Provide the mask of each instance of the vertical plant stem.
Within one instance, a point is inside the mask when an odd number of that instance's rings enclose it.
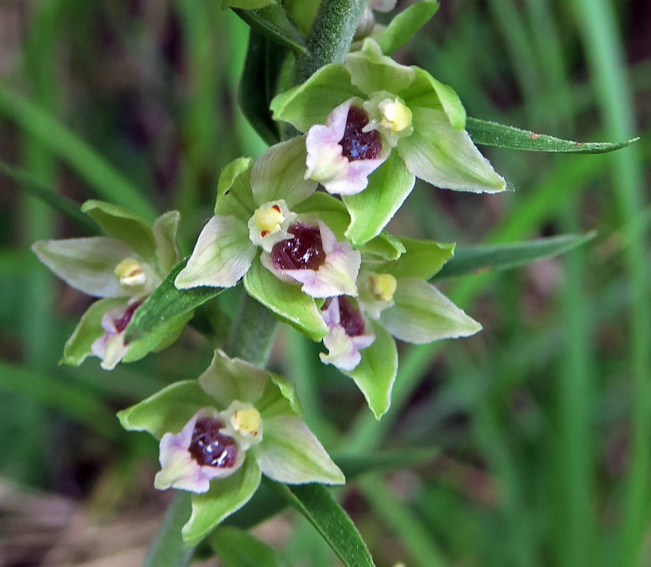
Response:
[[[304,81],[312,72],[329,63],[341,61],[348,50],[360,17],[366,4],[366,0],[323,0],[309,38],[310,52],[297,62],[297,83],[300,76]],[[243,292],[238,312],[232,326],[227,343],[226,352],[233,357],[238,357],[258,365],[266,364],[278,326],[276,319],[268,310]],[[163,524],[147,556],[146,567],[183,567],[189,565],[194,549],[185,547],[181,535],[181,528],[189,516],[188,502],[190,499],[188,493],[179,493],[166,513]]]

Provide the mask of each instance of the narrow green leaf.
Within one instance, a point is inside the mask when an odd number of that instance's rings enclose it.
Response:
[[[163,323],[173,318],[190,312],[206,302],[214,298],[222,292],[223,288],[201,287],[179,290],[174,285],[175,278],[186,265],[188,257],[180,262],[174,268],[141,306],[136,311],[126,330],[125,341],[130,343],[142,338]]]
[[[253,29],[277,43],[292,49],[301,54],[306,53],[306,46],[305,39],[288,18],[286,13],[283,7],[279,5],[273,5],[261,9],[253,10],[244,10],[234,9],[235,13]]]
[[[280,141],[280,136],[277,123],[273,120],[269,106],[275,92],[280,71],[287,52],[286,48],[271,41],[259,33],[252,29],[249,36],[249,43],[243,72],[239,87],[239,101],[243,112],[249,122],[260,136],[267,144],[272,145]]]
[[[49,151],[58,157],[92,187],[95,192],[107,200],[128,207],[148,220],[153,220],[156,216],[154,210],[136,187],[126,179],[108,162],[74,133],[61,123],[32,103],[21,98],[4,85],[0,84],[0,114],[5,116],[16,122],[18,126],[39,141]]]
[[[410,40],[420,28],[422,28],[439,9],[439,3],[435,0],[423,0],[408,7],[395,17],[391,21],[387,27],[377,39],[377,41],[385,55],[391,55]]]
[[[596,236],[596,232],[592,231],[584,235],[571,234],[539,239],[527,242],[503,245],[486,245],[467,247],[456,247],[455,256],[434,276],[434,280],[457,276],[482,270],[507,270],[523,266],[538,261],[563,254],[588,242]]]
[[[91,219],[80,211],[80,205],[69,199],[57,193],[39,182],[25,171],[11,166],[0,159],[0,170],[11,179],[19,185],[23,190],[46,203],[72,221],[87,234],[92,235],[98,235],[102,234],[100,227]]]
[[[211,535],[209,539],[215,553],[224,567],[280,567],[285,564],[280,562],[278,557],[273,549],[244,530],[228,526],[219,526]]]
[[[593,154],[609,152],[626,147],[639,140],[639,137],[622,142],[612,143],[574,142],[532,132],[514,127],[468,117],[466,125],[466,129],[476,144],[515,150],[566,153],[582,153]]]
[[[274,483],[275,488],[282,494],[291,505],[295,508],[308,520],[324,539],[346,567],[376,567],[366,545],[349,516],[330,494],[322,484],[311,484],[287,486]]]

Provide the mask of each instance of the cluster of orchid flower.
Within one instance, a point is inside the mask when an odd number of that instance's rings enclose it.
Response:
[[[199,287],[230,288],[242,281],[247,293],[312,340],[323,341],[322,362],[333,365],[356,381],[377,418],[387,411],[397,368],[397,349],[393,337],[413,344],[472,335],[482,327],[427,282],[453,254],[454,244],[394,237],[384,229],[411,191],[417,177],[437,187],[474,192],[496,192],[505,189],[505,182],[479,152],[465,130],[465,111],[455,92],[420,68],[400,65],[383,54],[374,39],[366,38],[360,50],[347,55],[344,63],[327,65],[302,84],[275,97],[271,105],[275,120],[289,123],[302,134],[271,147],[256,161],[242,157],[224,168],[219,181],[215,213],[202,230],[190,258],[173,282],[179,290]],[[159,439],[161,467],[154,484],[161,489],[172,487],[193,492],[193,514],[183,533],[192,542],[252,497],[262,473],[276,481],[288,483],[343,483],[343,475],[302,421],[293,386],[280,377],[217,351],[212,365],[198,380],[176,383],[119,415],[127,429],[147,430]],[[168,320],[144,339],[125,345],[125,329],[137,309],[182,259],[175,241],[180,216],[174,211],[160,216],[152,226],[122,208],[92,200],[82,207],[103,229],[108,236],[35,243],[34,250],[43,263],[71,285],[99,299],[86,312],[65,347],[64,362],[79,365],[90,353],[100,358],[103,369],[138,359],[175,341],[192,313]]]

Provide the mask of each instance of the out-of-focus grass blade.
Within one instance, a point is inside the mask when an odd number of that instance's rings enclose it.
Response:
[[[99,399],[80,389],[56,379],[49,375],[42,374],[23,367],[0,361],[0,388],[3,392],[22,395],[26,396],[38,403],[56,410],[72,419],[78,420],[108,439],[115,439],[120,431],[117,420],[112,411],[103,404]]]
[[[515,150],[563,153],[582,153],[593,154],[609,152],[626,147],[639,140],[639,137],[622,142],[613,143],[591,142],[579,142],[564,140],[551,136],[536,133],[514,127],[468,117],[466,129],[476,144]]]
[[[0,160],[0,170],[8,177],[17,183],[19,187],[46,203],[59,212],[71,220],[86,233],[93,235],[101,234],[102,232],[98,225],[89,217],[81,212],[79,205],[73,201],[63,196],[56,193],[39,182],[33,177],[23,170],[13,167],[6,163]]]
[[[571,234],[545,238],[520,243],[501,245],[484,245],[468,247],[456,247],[455,255],[432,279],[437,280],[475,272],[479,270],[506,270],[515,268],[565,253],[593,239],[596,235],[596,231],[592,231],[584,235]]]
[[[62,124],[37,106],[21,98],[0,82],[0,114],[14,121],[20,127],[40,142],[48,151],[57,156],[91,186],[95,193],[110,201],[125,207],[149,220],[153,220],[156,215],[152,206],[144,199],[139,190],[128,181],[102,157],[75,134]]]
[[[11,277],[11,278],[32,272],[40,269],[41,265],[31,250],[24,250],[0,249],[0,278]]]
[[[271,484],[287,501],[291,505],[299,511],[313,526],[317,530],[346,567],[376,567],[365,543],[351,519],[323,485],[319,484],[311,484],[287,486],[277,483]]]
[[[126,330],[125,337],[125,342],[129,343],[141,339],[159,325],[177,316],[188,313],[221,293],[224,288],[202,287],[180,290],[175,287],[174,282],[175,278],[186,265],[189,258],[185,258],[175,266],[167,276],[148,298],[136,311]]]
[[[408,7],[392,19],[386,29],[377,39],[379,45],[385,55],[391,55],[411,39],[417,31],[425,25],[429,20],[439,9],[439,3],[435,0],[423,0]]]
[[[276,5],[254,10],[244,10],[234,9],[234,12],[244,21],[257,31],[275,42],[290,48],[300,53],[306,53],[306,48],[305,39],[288,18],[284,8],[278,4]]]
[[[222,526],[213,531],[208,539],[221,563],[226,567],[284,567],[285,563],[280,561],[276,553],[273,549],[244,530],[228,526]]]

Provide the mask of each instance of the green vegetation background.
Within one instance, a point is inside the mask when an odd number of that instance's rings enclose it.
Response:
[[[422,466],[386,476],[368,477],[339,493],[381,567],[403,561],[410,566],[648,566],[651,556],[651,342],[648,225],[651,140],[651,6],[647,1],[573,0],[448,0],[415,40],[395,56],[401,62],[418,64],[457,90],[470,115],[577,140],[624,140],[640,134],[640,143],[611,155],[581,156],[546,155],[485,150],[497,170],[509,180],[512,191],[495,197],[460,194],[419,185],[391,227],[395,233],[467,244],[509,242],[566,232],[600,231],[597,240],[567,256],[508,273],[487,272],[445,283],[445,292],[485,326],[475,338],[400,349],[401,364],[391,412],[377,424],[351,381],[320,365],[316,346],[285,328],[279,337],[272,361],[274,368],[297,382],[309,424],[333,452],[371,453],[379,448],[436,446],[441,456]],[[237,85],[246,49],[247,26],[212,0],[4,0],[0,2],[0,158],[25,169],[43,183],[80,202],[93,196],[132,206],[140,211],[179,209],[183,216],[182,245],[187,253],[212,208],[220,168],[239,155],[260,155],[265,145],[247,125],[237,106]],[[79,236],[74,227],[0,174],[0,526],[0,548],[7,565],[76,564],[113,555],[116,565],[137,565],[169,498],[151,489],[158,448],[148,436],[121,432],[113,413],[175,380],[196,377],[209,362],[211,345],[193,330],[168,350],[107,374],[93,358],[77,369],[57,366],[63,345],[89,300],[55,279],[32,255],[28,245],[36,239]],[[334,565],[334,558],[308,525],[289,514],[261,532],[293,564],[315,567]],[[219,297],[224,314],[232,315],[238,289]],[[48,522],[55,501],[63,505],[60,522]],[[87,525],[100,526],[91,538]],[[74,528],[78,516],[89,519]]]

